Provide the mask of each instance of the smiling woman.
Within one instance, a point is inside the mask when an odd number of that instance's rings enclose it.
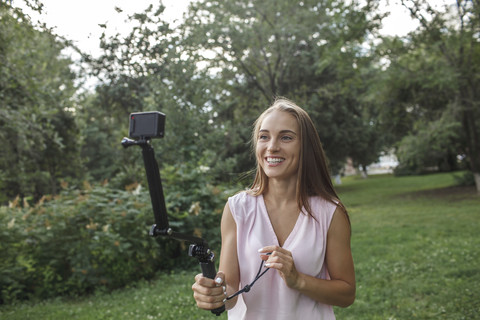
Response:
[[[229,312],[229,319],[335,319],[332,305],[346,307],[352,304],[355,298],[355,277],[350,245],[350,223],[345,209],[333,188],[321,143],[312,121],[306,112],[289,100],[281,98],[276,100],[273,105],[260,115],[255,124],[252,139],[257,162],[256,176],[251,188],[230,198],[225,207],[221,223],[222,243],[219,271],[215,281],[198,274],[192,287],[198,307],[205,309],[215,309],[225,304]],[[258,280],[263,284],[243,290],[249,294],[238,295],[234,293],[253,279],[258,267],[258,261],[265,261],[265,267],[273,270]]]

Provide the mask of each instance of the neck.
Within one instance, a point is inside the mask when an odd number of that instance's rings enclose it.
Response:
[[[297,189],[296,186],[296,181],[288,181],[282,180],[270,179],[268,183],[268,187],[264,194],[264,198],[271,200],[278,204],[284,204],[292,202],[296,202]]]

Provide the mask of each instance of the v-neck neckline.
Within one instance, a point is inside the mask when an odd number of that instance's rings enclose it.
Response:
[[[260,195],[262,210],[262,212],[264,216],[268,223],[268,227],[272,233],[276,242],[275,244],[285,249],[292,240],[297,232],[298,226],[300,223],[300,219],[303,219],[304,214],[300,211],[294,225],[292,229],[281,246],[278,237],[276,233],[269,215],[268,212],[263,194]]]

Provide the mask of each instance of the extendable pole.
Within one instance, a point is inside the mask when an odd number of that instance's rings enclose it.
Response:
[[[155,220],[156,228],[159,232],[167,232],[169,225],[163,190],[158,165],[154,155],[154,150],[151,146],[148,140],[146,142],[141,144],[144,163],[146,173],[148,182],[151,201]]]

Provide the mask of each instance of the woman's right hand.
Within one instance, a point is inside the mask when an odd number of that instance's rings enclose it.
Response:
[[[193,295],[198,307],[202,309],[210,310],[218,308],[225,304],[227,296],[225,283],[225,275],[221,271],[216,274],[215,280],[205,277],[201,274],[197,274],[195,277],[195,282],[192,286],[192,290],[195,291]]]

